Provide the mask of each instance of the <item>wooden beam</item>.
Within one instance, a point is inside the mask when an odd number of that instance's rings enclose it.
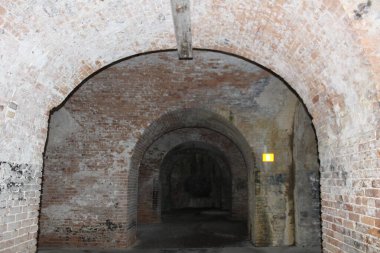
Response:
[[[190,7],[190,0],[171,0],[172,12],[176,37],[179,59],[192,59],[192,45],[191,30]]]

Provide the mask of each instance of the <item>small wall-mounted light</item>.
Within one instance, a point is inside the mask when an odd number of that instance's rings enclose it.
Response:
[[[272,153],[263,153],[262,156],[262,161],[265,162],[274,162],[274,154]]]

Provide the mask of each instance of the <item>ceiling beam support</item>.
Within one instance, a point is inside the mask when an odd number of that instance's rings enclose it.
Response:
[[[177,44],[179,59],[192,59],[193,55],[192,48],[191,25],[190,10],[190,0],[171,0],[172,14],[173,18]]]

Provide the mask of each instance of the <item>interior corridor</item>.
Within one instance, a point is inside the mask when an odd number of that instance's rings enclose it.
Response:
[[[167,51],[141,55],[116,64],[92,77],[70,96],[62,107],[52,113],[49,128],[49,136],[44,157],[39,239],[39,248],[113,248],[141,250],[146,249],[173,249],[247,247],[280,247],[321,248],[319,165],[317,139],[310,116],[302,102],[282,80],[252,63],[230,55],[206,51],[194,51],[193,61],[178,61],[175,51]],[[274,160],[264,161],[267,152]],[[182,89],[175,89],[180,84]]]
[[[251,0],[37,0],[0,0],[0,253],[73,252],[267,252],[380,253],[380,0],[297,0],[275,1]]]

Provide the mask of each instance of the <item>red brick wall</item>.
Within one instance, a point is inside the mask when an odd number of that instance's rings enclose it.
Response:
[[[352,136],[351,138],[340,141],[334,145],[326,148],[329,152],[330,159],[328,163],[322,163],[321,182],[322,206],[323,240],[323,244],[326,252],[379,252],[380,246],[380,225],[379,200],[380,188],[379,190],[378,155],[374,151],[378,148],[379,136],[372,132],[368,132],[358,136]]]
[[[271,69],[288,81],[304,101],[311,113],[318,132],[321,161],[327,169],[332,159],[341,159],[341,155],[335,152],[337,147],[349,154],[358,153],[359,145],[368,141],[367,135],[377,138],[378,132],[380,81],[378,15],[379,3],[375,1],[361,3],[345,0],[338,1],[332,0],[279,1],[273,2],[256,0],[222,1],[192,1],[192,31],[194,47],[218,50],[235,54],[257,62]],[[79,1],[46,3],[42,6],[36,5],[29,0],[21,1],[2,1],[0,8],[1,49],[0,86],[2,91],[0,95],[1,161],[11,164],[34,164],[41,173],[42,163],[42,154],[45,144],[49,111],[60,104],[79,83],[99,68],[127,56],[149,51],[175,48],[175,38],[169,3],[164,1],[151,4],[139,0],[113,1],[99,1],[92,5]],[[367,155],[373,157],[372,163],[378,159],[378,145],[355,158],[367,164]],[[347,237],[345,244],[354,248],[353,236],[339,232],[333,237],[342,242],[342,237]],[[350,175],[357,167],[347,160],[338,162]],[[362,237],[359,241],[376,251],[380,248]],[[356,196],[348,185],[338,188],[352,197]],[[18,200],[3,191],[1,197],[12,202]],[[365,171],[378,171],[378,166],[366,164]],[[24,247],[20,252],[33,252]],[[17,250],[12,245],[5,250]],[[347,144],[346,139],[353,137],[352,141]],[[378,238],[369,234],[370,240]],[[326,252],[334,251],[325,247]],[[363,205],[366,210],[372,207]],[[356,232],[365,231],[354,228]],[[11,178],[6,176],[4,182]]]
[[[183,126],[204,122],[204,127],[220,130],[240,146],[244,147],[244,157],[255,155],[258,168],[263,166],[259,158],[265,147],[277,153],[277,164],[268,167],[261,183],[266,186],[266,181],[278,174],[287,174],[292,163],[290,144],[293,116],[297,99],[281,81],[250,63],[237,58],[216,53],[199,52],[193,61],[178,61],[175,51],[141,56],[113,66],[90,79],[71,96],[61,110],[52,116],[50,132],[45,158],[44,181],[42,200],[40,246],[56,245],[67,246],[95,247],[100,245],[112,247],[123,247],[135,240],[137,202],[134,196],[138,190],[136,168],[145,150],[144,145],[135,145],[144,129],[156,119],[167,112],[180,108],[206,108],[219,114],[224,121],[231,123],[235,127],[226,127],[224,123],[213,116],[204,115],[192,123],[196,115],[202,115],[202,111],[184,121],[180,120],[177,116],[165,121],[164,125],[157,125],[147,143],[158,137],[153,133],[178,127],[178,122]],[[286,205],[289,195],[282,191],[272,191],[270,187],[260,192],[263,203],[253,203],[251,209],[263,214],[277,212],[272,225],[265,225],[266,231],[278,239],[266,242],[267,245],[281,245],[292,244],[293,240],[280,231],[287,231],[292,228],[291,219],[282,219],[288,216]],[[251,215],[251,219],[257,229],[253,229],[252,235],[267,232],[259,229],[261,224],[268,223],[258,215]],[[281,208],[274,202],[268,202],[268,193],[272,194],[281,204]]]

